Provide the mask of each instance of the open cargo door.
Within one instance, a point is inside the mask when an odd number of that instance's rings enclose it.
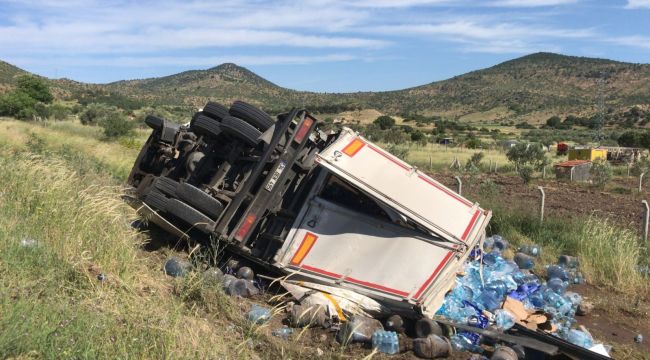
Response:
[[[336,141],[321,152],[316,158],[318,163],[365,192],[394,208],[415,222],[446,240],[459,244],[464,244],[470,239],[476,238],[484,229],[490,216],[489,212],[482,210],[478,205],[459,195],[415,168],[375,145],[348,128],[344,128]]]

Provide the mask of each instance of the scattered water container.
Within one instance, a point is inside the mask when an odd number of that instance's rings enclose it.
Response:
[[[515,318],[513,314],[506,310],[502,309],[499,309],[494,312],[495,317],[495,321],[497,328],[501,330],[505,330],[509,329],[514,326],[515,322]]]
[[[372,347],[377,349],[380,352],[388,354],[394,354],[398,353],[399,349],[399,340],[396,332],[392,331],[377,330],[373,333],[372,338]]]
[[[290,336],[294,331],[294,329],[285,326],[280,328],[279,328],[272,331],[272,335],[283,339],[284,340],[288,340]]]
[[[384,330],[383,326],[379,320],[362,316],[354,316],[348,320],[338,334],[338,340],[343,344],[347,344],[350,342],[371,342],[373,334],[378,330]]]
[[[248,314],[248,320],[256,324],[261,324],[267,321],[271,318],[271,311],[267,308],[254,304],[253,304],[251,309]]]
[[[164,267],[165,274],[174,277],[181,277],[186,275],[190,271],[191,267],[191,263],[185,260],[183,260],[177,257],[171,257],[165,262]]]
[[[529,255],[522,252],[517,252],[514,257],[514,261],[518,266],[521,269],[527,269],[525,270],[532,269],[534,266],[534,262],[533,257]]]
[[[520,252],[533,257],[539,257],[541,254],[541,249],[539,245],[531,244],[527,244],[525,245],[524,245],[519,248],[519,252]]]
[[[558,278],[564,281],[568,281],[569,279],[569,275],[565,268],[561,266],[557,265],[551,265],[546,268],[547,276],[549,279],[554,278]]]
[[[572,343],[587,349],[593,347],[593,341],[592,337],[588,334],[580,330],[575,329],[571,329],[568,333],[567,340]]]
[[[558,264],[565,267],[570,268],[576,268],[579,266],[579,262],[577,257],[575,257],[567,255],[560,255],[558,259]]]
[[[418,357],[427,359],[444,358],[449,357],[452,352],[452,345],[448,339],[434,334],[431,334],[424,338],[418,338],[413,340],[413,350]]]
[[[548,288],[552,290],[556,293],[561,295],[565,292],[567,287],[569,285],[567,281],[564,281],[558,278],[551,278],[546,284]]]

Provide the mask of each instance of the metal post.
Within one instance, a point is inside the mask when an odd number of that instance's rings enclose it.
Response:
[[[457,182],[457,193],[460,195],[462,195],[462,181],[460,177],[459,176],[455,176],[455,178]]]
[[[642,202],[644,213],[643,237],[644,246],[647,242],[648,236],[648,226],[650,218],[650,207],[647,201],[646,200],[642,200]]]
[[[429,170],[432,170],[432,157],[430,154],[429,159]]]
[[[545,179],[546,170],[546,166],[544,166],[542,172],[542,178]]]
[[[642,172],[639,177],[638,191],[641,192],[642,190],[642,184],[643,178],[645,173],[643,172]]]
[[[545,194],[544,190],[542,186],[538,186],[538,190],[539,190],[541,195],[540,204],[540,222],[543,222],[544,220],[544,216],[545,198]]]

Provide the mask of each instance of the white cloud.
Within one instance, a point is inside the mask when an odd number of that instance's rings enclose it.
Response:
[[[628,9],[646,8],[650,8],[650,0],[628,0],[626,5],[625,8]]]
[[[443,40],[462,44],[462,50],[466,52],[511,53],[524,53],[542,50],[551,51],[559,51],[559,46],[547,44],[551,39],[568,38],[588,38],[595,35],[592,29],[557,29],[545,27],[507,23],[466,20],[451,20],[451,21],[432,24],[420,24],[381,26],[365,29],[369,32],[393,36],[418,36],[435,40]]]
[[[537,7],[550,6],[565,5],[572,4],[578,2],[578,0],[497,0],[491,4],[495,6],[510,7]]]
[[[650,50],[650,37],[642,36],[623,36],[619,37],[612,37],[605,40],[615,44],[625,46],[637,48]]]

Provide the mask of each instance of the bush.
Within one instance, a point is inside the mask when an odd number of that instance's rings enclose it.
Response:
[[[387,151],[399,158],[403,160],[405,160],[408,155],[409,151],[410,150],[406,147],[399,146],[395,144],[391,144],[393,145],[388,146]]]
[[[610,181],[613,175],[613,171],[611,165],[605,160],[600,159],[593,162],[590,172],[592,183],[596,186],[602,188]]]
[[[27,94],[20,92],[15,92],[15,91],[0,97],[0,115],[9,116],[17,116],[23,109],[31,108],[38,102]]]
[[[522,165],[518,166],[517,171],[518,174],[527,185],[532,179],[534,170],[532,166],[530,165]]]
[[[118,111],[116,108],[112,108],[106,105],[97,103],[93,103],[88,105],[84,111],[80,114],[80,120],[83,125],[97,125],[107,118],[110,113],[114,113]]]
[[[389,129],[393,127],[395,125],[395,121],[392,117],[384,115],[379,117],[373,122],[373,123],[377,125],[383,130]]]
[[[133,122],[129,121],[127,117],[118,112],[111,112],[100,124],[104,130],[104,136],[109,139],[114,139],[119,137],[128,135],[131,133],[134,126]]]

